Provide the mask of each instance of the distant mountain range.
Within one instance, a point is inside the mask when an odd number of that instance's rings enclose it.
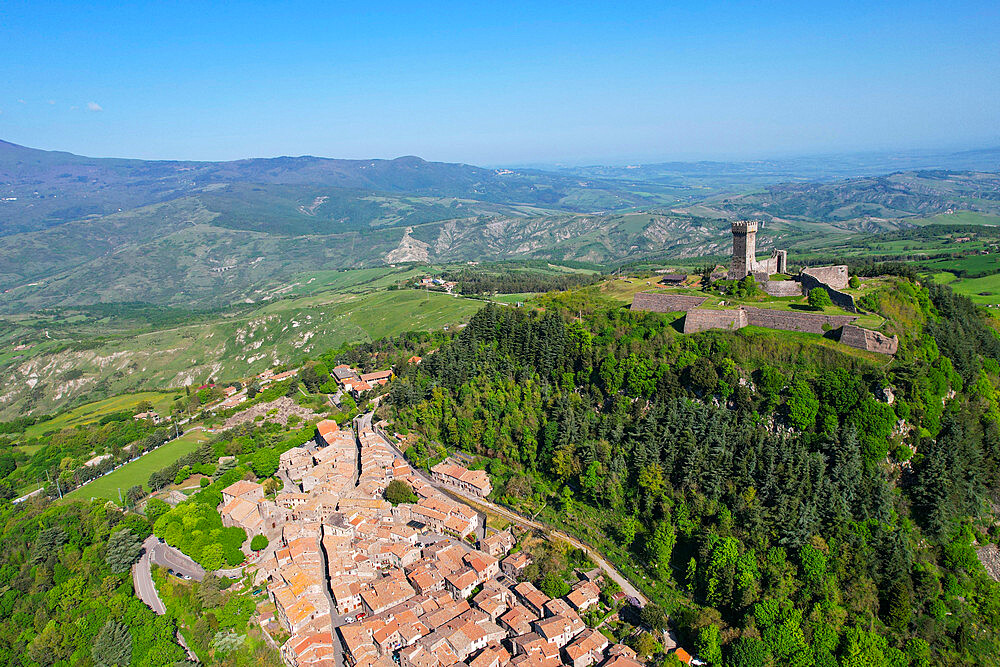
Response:
[[[917,157],[830,161],[825,168],[814,161],[767,163],[668,163],[631,169],[598,167],[558,171],[491,169],[405,157],[392,160],[341,160],[311,157],[256,159],[227,162],[183,162],[91,158],[0,143],[0,308],[7,312],[103,301],[148,301],[161,304],[212,306],[255,298],[256,290],[277,285],[304,271],[408,262],[450,262],[528,257],[612,264],[643,257],[679,258],[728,252],[728,219],[749,216],[767,219],[762,244],[822,234],[874,231],[909,225],[914,218],[960,210],[1000,215],[1000,176],[976,171],[923,170],[832,180],[823,174],[866,172],[881,163],[952,165],[1000,169],[998,150]]]

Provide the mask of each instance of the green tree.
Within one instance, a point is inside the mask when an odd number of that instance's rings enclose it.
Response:
[[[146,502],[144,511],[151,524],[153,524],[164,514],[170,510],[170,505],[161,499],[155,498],[151,498]]]
[[[744,636],[732,644],[726,664],[732,667],[767,667],[771,664],[771,657],[764,642],[760,638]]]
[[[648,543],[649,555],[652,562],[656,567],[666,569],[665,574],[669,572],[670,559],[677,540],[676,533],[673,526],[668,519],[665,519],[658,523]]]
[[[268,545],[269,542],[266,536],[259,534],[251,538],[250,548],[255,551],[259,551],[265,549]]]
[[[797,379],[792,382],[786,404],[787,417],[790,424],[797,429],[804,431],[810,430],[815,425],[820,406],[819,401],[808,382],[801,379]]]
[[[16,463],[12,451],[8,449],[0,453],[0,479],[4,478],[11,474],[16,468]]]
[[[552,599],[562,597],[570,592],[570,587],[557,572],[549,572],[538,584],[538,588]]]
[[[126,500],[129,506],[133,506],[146,496],[145,490],[139,485],[134,485],[128,489],[126,493]]]
[[[667,630],[669,618],[665,610],[660,606],[654,603],[651,603],[644,606],[640,612],[640,621],[653,630],[662,631]]]
[[[643,632],[630,639],[632,647],[641,659],[646,660],[659,651],[662,647],[661,645],[653,635],[647,632]]]
[[[717,370],[710,360],[704,357],[698,357],[685,371],[687,382],[697,391],[701,393],[710,393],[714,391],[718,385],[719,381]]]
[[[698,632],[696,643],[696,649],[701,658],[712,664],[721,664],[722,660],[720,629],[718,625],[711,624],[701,628]]]
[[[827,290],[821,287],[812,288],[808,293],[808,303],[812,308],[821,309],[833,305]]]
[[[403,480],[393,479],[387,486],[383,494],[384,499],[394,505],[398,505],[402,503],[416,503],[418,499],[409,485]]]
[[[113,572],[122,573],[129,571],[132,565],[138,561],[142,547],[142,539],[127,529],[122,529],[112,534],[108,540],[105,559]]]
[[[126,667],[130,664],[132,655],[132,637],[128,627],[110,618],[103,626],[98,634],[93,646],[92,655],[95,665],[102,667]]]
[[[226,564],[225,553],[225,549],[222,544],[215,543],[205,546],[202,551],[200,563],[207,570],[216,570],[220,569]]]
[[[251,467],[258,478],[265,478],[273,476],[278,468],[280,462],[280,458],[278,454],[274,449],[267,448],[256,451],[253,455],[251,461]]]
[[[617,523],[616,530],[623,546],[628,547],[633,543],[637,534],[641,527],[639,520],[633,516],[627,516]]]

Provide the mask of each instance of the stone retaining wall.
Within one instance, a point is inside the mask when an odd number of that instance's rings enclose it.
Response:
[[[745,307],[748,325],[766,328],[823,334],[843,326],[855,320],[855,316],[834,316],[762,309],[749,307]]]
[[[713,329],[721,329],[736,330],[747,326],[747,317],[743,309],[725,310],[710,310],[701,309],[688,311],[685,316],[683,332],[687,334]]]
[[[844,344],[855,348],[888,355],[894,355],[898,348],[898,338],[894,336],[890,338],[878,332],[851,325],[843,325],[839,340]]]
[[[802,286],[799,282],[792,280],[787,280],[773,281],[769,280],[759,286],[768,294],[777,297],[795,297],[802,296]]]
[[[708,297],[648,292],[641,292],[634,295],[634,299],[629,310],[638,311],[647,311],[664,313],[675,312],[687,312],[699,306],[706,301]]]
[[[815,276],[809,273],[804,270],[799,277],[805,294],[817,287],[825,289],[829,295],[833,304],[841,308],[850,312],[857,312],[853,296],[844,292],[820,280]]]

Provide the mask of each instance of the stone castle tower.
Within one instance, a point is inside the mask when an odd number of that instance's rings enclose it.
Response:
[[[760,262],[756,258],[756,237],[760,224],[758,220],[739,220],[731,223],[731,228],[733,239],[733,248],[730,272],[728,278],[735,280],[740,280],[748,275],[755,274],[760,274],[759,280],[766,280],[769,275],[777,273],[785,273],[787,269],[787,253],[783,250],[773,250],[770,259]]]
[[[759,226],[759,222],[755,220],[740,220],[732,222],[733,248],[730,275],[730,279],[738,280],[754,272],[756,261],[756,236]]]

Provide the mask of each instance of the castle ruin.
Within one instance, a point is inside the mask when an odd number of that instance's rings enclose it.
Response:
[[[855,316],[783,311],[742,305],[734,309],[705,309],[701,307],[709,298],[705,296],[670,293],[640,292],[635,295],[631,310],[685,313],[683,333],[694,333],[711,329],[736,330],[751,326],[780,330],[812,333],[835,339],[847,346],[888,355],[896,354],[899,339],[854,325]],[[788,274],[787,251],[774,249],[767,260],[759,261],[756,257],[756,236],[761,224],[758,220],[739,220],[731,223],[733,248],[728,280],[740,280],[752,274],[760,288],[771,296],[800,298],[816,287],[825,289],[835,305],[851,313],[857,313],[853,295],[843,291],[849,286],[848,266],[803,267],[797,276],[780,280],[769,280],[772,274]]]
[[[754,275],[758,282],[767,282],[769,275],[787,272],[787,251],[774,249],[769,259],[759,262],[756,257],[756,237],[760,224],[758,220],[739,220],[732,222],[731,227],[733,239],[733,247],[731,265],[728,278],[732,280],[740,280],[749,275]]]

